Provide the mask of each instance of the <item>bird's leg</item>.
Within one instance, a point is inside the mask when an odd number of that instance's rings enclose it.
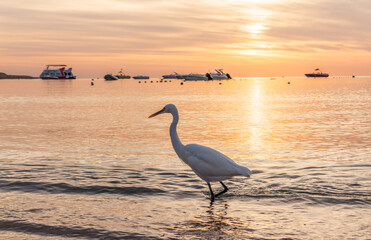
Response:
[[[224,188],[225,189],[215,195],[215,197],[216,197],[228,191],[228,189],[226,185],[221,181],[220,182],[221,184]]]
[[[209,182],[207,182],[210,192],[211,198],[211,202],[214,202],[215,196],[214,198],[214,194],[212,190],[211,186]]]

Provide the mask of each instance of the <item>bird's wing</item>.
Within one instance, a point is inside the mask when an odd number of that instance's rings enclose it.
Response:
[[[185,147],[185,154],[188,161],[188,165],[200,176],[208,177],[221,176],[229,176],[231,177],[237,175],[246,175],[241,172],[245,168],[238,165],[232,160],[228,157],[221,153],[211,148],[195,144],[190,144]]]

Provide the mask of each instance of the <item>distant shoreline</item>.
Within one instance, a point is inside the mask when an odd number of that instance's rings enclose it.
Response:
[[[35,77],[24,75],[9,75],[5,73],[1,72],[0,73],[0,80],[3,79],[37,79],[40,77]]]

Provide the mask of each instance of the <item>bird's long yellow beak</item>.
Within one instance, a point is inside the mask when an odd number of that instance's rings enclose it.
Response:
[[[165,109],[164,107],[163,109],[162,109],[159,111],[154,113],[147,118],[151,118],[163,113],[164,113]]]

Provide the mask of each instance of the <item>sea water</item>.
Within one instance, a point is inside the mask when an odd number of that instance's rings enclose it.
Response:
[[[129,80],[105,81],[95,79],[93,87],[88,79],[68,80],[0,80],[0,239],[7,239],[279,239],[371,239],[371,78],[329,78],[325,79],[285,78],[239,78],[227,81],[185,82],[182,86],[180,80],[161,82],[157,78],[145,81]],[[148,119],[149,115],[161,109],[169,102],[178,106],[180,117],[178,133],[183,144],[196,143],[215,148],[241,165],[248,167],[253,173],[250,179],[242,177],[224,181],[230,190],[210,204],[208,186],[178,159],[171,145],[168,128],[172,120],[170,113]],[[212,183],[215,193],[223,188],[218,182]]]

